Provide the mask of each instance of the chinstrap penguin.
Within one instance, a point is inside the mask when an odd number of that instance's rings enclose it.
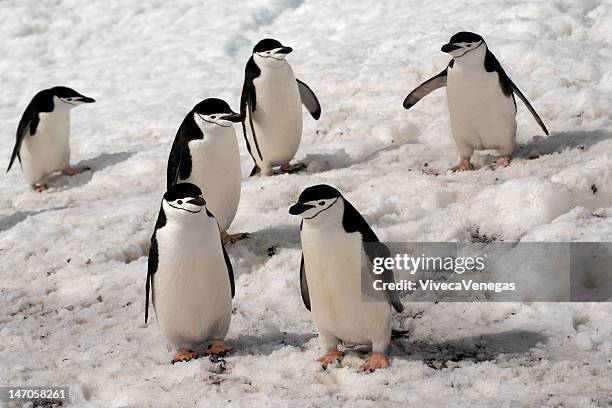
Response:
[[[302,136],[302,103],[317,121],[322,109],[317,98],[307,85],[296,78],[291,67],[285,58],[292,51],[291,47],[283,46],[279,41],[272,39],[263,39],[255,46],[245,69],[245,76],[241,99],[241,112],[243,120],[243,132],[249,151],[255,163],[251,175],[261,172],[266,175],[272,175],[274,166],[281,166],[281,172],[292,172],[304,168],[303,164],[290,165],[290,162],[297,152]]]
[[[207,349],[207,354],[223,354],[231,349],[222,341],[227,333],[231,319],[232,301],[235,291],[232,264],[220,240],[218,223],[206,207],[206,202],[199,187],[189,182],[173,185],[164,195],[150,246],[146,287],[145,324],[148,319],[148,307],[150,294],[161,334],[178,349],[172,363],[199,357],[195,349],[209,341],[213,341]]]
[[[449,43],[442,46],[441,51],[450,54],[453,58],[442,72],[420,85],[407,96],[403,104],[404,108],[409,109],[425,96],[438,88],[446,87],[452,134],[457,147],[460,163],[451,169],[455,171],[474,170],[470,160],[474,150],[498,149],[500,156],[493,167],[508,166],[516,144],[516,104],[514,95],[518,96],[524,103],[544,132],[548,135],[548,130],[528,100],[508,76],[481,36],[470,32],[459,32],[451,37]]]
[[[300,195],[297,203],[290,208],[289,212],[302,218],[301,231],[302,257],[300,271],[300,282],[302,298],[306,308],[312,312],[313,321],[326,352],[318,361],[325,367],[332,362],[343,358],[343,354],[337,347],[339,339],[346,343],[371,345],[372,354],[361,368],[366,372],[389,366],[385,352],[391,339],[391,309],[401,312],[403,308],[397,293],[392,291],[378,292],[373,296],[379,301],[364,301],[362,297],[362,283],[371,286],[372,282],[381,277],[375,277],[371,269],[362,276],[362,261],[366,265],[372,262],[374,257],[390,257],[389,250],[378,238],[358,211],[333,187],[326,185],[316,185],[305,189]],[[394,282],[393,271],[387,269],[382,275],[383,282]]]
[[[62,171],[66,174],[73,175],[89,169],[87,166],[69,167],[70,157],[70,110],[76,106],[85,103],[92,103],[96,100],[80,94],[73,89],[61,86],[57,86],[37,93],[26,108],[18,125],[15,144],[7,170],[10,170],[16,158],[19,159],[25,179],[34,190],[39,192],[45,189],[44,178],[55,172]]]
[[[241,120],[240,114],[233,112],[225,101],[210,97],[197,104],[185,117],[176,135],[169,157],[167,171],[167,189],[177,183],[190,182],[200,187],[207,201],[207,207],[214,215],[220,227],[223,242],[244,238],[247,234],[228,234],[227,232],[237,212],[241,191],[241,173],[239,149],[233,125]]]

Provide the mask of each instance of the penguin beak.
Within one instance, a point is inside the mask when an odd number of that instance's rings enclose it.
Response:
[[[314,207],[313,205],[304,204],[297,202],[299,203],[297,203],[290,207],[289,212],[292,215],[298,215]]]
[[[241,114],[233,112],[230,114],[228,114],[224,115],[222,119],[225,120],[232,122],[237,123],[242,121],[242,117]]]
[[[294,50],[290,47],[283,47],[279,49],[274,53],[276,54],[281,54],[286,55],[292,52]]]
[[[453,51],[461,48],[461,47],[454,44],[445,44],[441,47],[441,51],[447,53],[449,53]]]
[[[95,99],[84,96],[80,96],[77,100],[78,102],[83,103],[94,103],[95,101]]]
[[[200,197],[192,198],[192,199],[186,202],[189,204],[191,204],[199,206],[203,206],[207,203],[206,202],[203,198]]]

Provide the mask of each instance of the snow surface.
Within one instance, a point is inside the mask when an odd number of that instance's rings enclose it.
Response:
[[[612,4],[609,0],[377,2],[373,1],[257,0],[242,4],[221,1],[57,0],[7,0],[0,2],[0,156],[8,163],[19,117],[37,90],[62,83],[98,100],[72,111],[72,162],[90,165],[94,172],[53,178],[50,190],[42,194],[31,192],[17,169],[0,181],[0,383],[15,385],[70,385],[75,406],[362,406],[379,402],[386,406],[609,406],[612,402],[612,304],[522,304],[406,303],[407,311],[395,317],[395,328],[410,329],[410,336],[393,345],[390,369],[368,374],[357,372],[366,355],[358,349],[349,353],[341,366],[323,371],[315,360],[321,353],[309,314],[299,297],[299,222],[286,211],[304,187],[321,182],[335,185],[362,212],[382,239],[392,241],[462,241],[477,238],[531,241],[610,241],[612,237],[612,27]],[[307,173],[266,178],[247,178],[252,163],[240,139],[244,181],[239,213],[230,231],[249,231],[253,237],[228,247],[236,278],[235,310],[227,340],[236,350],[222,361],[199,360],[175,365],[154,320],[143,325],[145,278],[149,240],[164,188],[166,159],[176,131],[186,112],[204,97],[222,97],[237,110],[244,66],[254,42],[269,35],[296,49],[289,59],[298,77],[315,89],[324,110],[318,123],[305,114],[304,137],[297,158],[309,164]],[[460,29],[479,32],[553,132],[546,138],[520,102],[518,117],[521,151],[509,168],[446,175],[443,170],[457,163],[443,91],[431,95],[407,112],[401,104],[410,89],[444,68],[449,58],[438,49]],[[496,159],[493,153],[479,153],[474,161],[478,168]]]

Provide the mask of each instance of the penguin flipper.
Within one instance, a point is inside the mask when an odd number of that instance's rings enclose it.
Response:
[[[357,210],[346,200],[344,200],[345,210],[342,222],[345,231],[349,233],[354,232],[359,232],[362,237],[362,246],[365,254],[373,265],[375,258],[390,258],[391,254],[389,248],[381,242],[365,220]],[[400,300],[397,292],[392,290],[386,290],[386,294],[389,302],[397,312],[401,313],[404,308]],[[392,270],[386,268],[382,275],[382,281],[389,284],[394,283],[394,274]],[[380,279],[377,277],[372,276],[376,279]]]
[[[230,282],[232,299],[234,298],[235,292],[235,287],[233,269],[230,258],[229,257],[226,251],[224,246],[222,244],[222,248],[225,261],[228,272]]]
[[[151,239],[151,245],[149,253],[148,262],[148,270],[146,284],[146,290],[145,313],[145,323],[147,323],[148,317],[149,298],[150,298],[151,289],[153,285],[153,279],[158,267],[158,247],[156,238],[156,234],[154,233]]]
[[[154,298],[154,276],[158,268],[159,258],[158,245],[156,235],[157,231],[166,225],[167,219],[163,210],[163,206],[162,204],[156,223],[154,233],[152,234],[148,260],[148,267],[146,285],[146,293],[145,316],[145,323],[147,322],[148,318],[149,297]]]
[[[39,123],[39,117],[38,113],[34,109],[32,101],[24,112],[20,120],[16,134],[16,141],[7,170],[7,172],[10,170],[16,158],[20,158],[19,154],[22,143],[26,136],[31,136],[35,134]]]
[[[180,152],[176,152],[175,146],[173,146],[170,153],[168,161],[167,170],[167,189],[173,186],[177,182],[178,174],[178,170],[180,163]]]
[[[375,258],[390,258],[391,255],[388,247],[379,241],[376,241],[376,245],[374,242],[368,242],[368,245],[364,245],[363,248],[371,263],[373,263]],[[397,292],[393,290],[387,290],[386,293],[389,302],[398,313],[402,312],[404,308],[400,300]],[[384,283],[390,284],[394,283],[394,274],[392,270],[386,268],[382,274],[382,279]]]
[[[508,78],[510,82],[510,86],[513,93],[517,95],[522,101],[530,112],[545,134],[549,136],[549,132],[542,120],[537,113],[528,100],[514,83]]]
[[[245,88],[243,91],[243,97],[241,103],[241,107],[243,134],[247,147],[247,149],[254,162],[254,167],[250,175],[251,176],[259,172],[260,172],[256,157],[248,138],[247,133],[250,130],[255,146],[257,154],[261,160],[263,160],[257,139],[253,119],[253,111],[252,107],[253,105],[248,87],[245,83]],[[248,121],[245,119],[248,115]],[[254,94],[254,89],[252,91]]]
[[[546,135],[549,135],[549,132],[541,119],[527,99],[509,77],[493,53],[488,48],[485,57],[484,65],[487,72],[497,72],[499,76],[499,80],[502,91],[505,95],[509,97],[513,94],[516,94],[526,106],[534,118]],[[516,101],[515,106],[516,108]]]
[[[261,71],[254,61],[252,56],[247,63],[245,70],[245,78],[241,95],[240,112],[242,119],[243,136],[247,145],[247,149],[255,164],[255,167],[258,167],[256,157],[247,135],[248,130],[247,127],[251,128],[250,129],[257,153],[261,159],[261,154],[256,137],[252,116],[256,108],[256,91],[253,82],[253,80],[261,74]],[[248,115],[248,123],[247,120],[247,113]]]
[[[300,286],[302,299],[307,310],[311,312],[311,306],[310,302],[308,286],[306,278],[303,253],[301,258],[300,273]]]
[[[312,90],[308,86],[308,85],[298,79],[296,79],[302,104],[306,107],[314,119],[317,120],[320,118],[321,113],[321,109],[320,104],[316,96]]]
[[[257,174],[261,173],[261,171],[260,167],[256,164],[255,164],[249,176],[250,177],[251,177]]]
[[[434,91],[447,85],[447,68],[435,76],[426,81],[421,84],[410,93],[405,99],[402,106],[406,109],[409,109],[417,103],[424,97],[430,93]]]
[[[191,155],[188,146],[188,142],[181,137],[181,128],[176,137],[169,156],[167,170],[167,190],[178,182],[179,178],[185,180],[191,175],[192,165]]]

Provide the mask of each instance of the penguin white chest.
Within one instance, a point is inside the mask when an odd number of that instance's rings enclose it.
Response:
[[[232,223],[238,208],[241,190],[241,174],[239,148],[233,127],[226,128],[220,127],[217,133],[205,135],[203,139],[192,140],[188,143],[192,162],[192,170],[189,178],[183,181],[198,185],[201,189],[207,202],[207,207],[215,217],[221,231],[226,231]]]
[[[364,256],[362,246],[361,234],[357,233],[348,234],[341,228],[317,230],[308,226],[305,221],[301,235],[305,269],[309,292],[313,321],[322,338],[331,336],[346,342],[356,344],[372,344],[384,349],[388,343],[391,329],[391,312],[389,304],[385,302],[367,302],[362,300],[361,283],[361,265]]]
[[[23,172],[30,185],[40,181],[45,177],[52,173],[62,170],[69,165],[70,155],[70,146],[69,141],[70,125],[69,110],[60,108],[53,112],[47,113],[39,113],[39,122],[35,133],[32,137],[27,132],[20,149],[20,155]]]
[[[158,268],[153,281],[153,303],[157,319],[162,335],[175,346],[192,349],[209,340],[224,338],[228,330],[231,316],[231,288],[216,224],[213,219],[203,215],[203,220],[190,225],[175,226],[168,225],[158,230],[156,234],[159,256]]]
[[[488,72],[482,67],[463,67],[459,64],[455,64],[453,68],[448,68],[447,89],[447,95],[453,136],[461,151],[461,145],[475,150],[496,149],[509,154],[514,147],[516,135],[516,110],[512,96],[504,96],[497,72]]]
[[[297,82],[290,64],[286,63],[278,67],[263,69],[259,77],[253,80],[256,92],[256,105],[253,118],[257,141],[262,155],[262,162],[264,167],[281,165],[287,163],[295,156],[301,140],[302,132],[302,113],[301,102]]]

